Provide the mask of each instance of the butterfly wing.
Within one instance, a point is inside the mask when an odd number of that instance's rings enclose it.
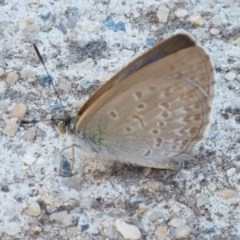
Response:
[[[122,81],[128,76],[145,66],[153,62],[163,58],[169,55],[185,48],[186,48],[197,45],[195,43],[188,35],[184,34],[178,34],[173,36],[168,39],[163,41],[153,48],[148,51],[144,54],[139,57],[129,64],[115,75],[93,94],[89,100],[83,105],[78,114],[80,117],[84,111],[95,101],[104,93],[117,84]]]
[[[213,90],[213,71],[211,63],[208,57],[202,49],[196,46],[189,46],[189,47],[179,50],[142,67],[130,75],[114,84],[114,79],[111,79],[111,86],[101,93],[81,114],[78,119],[76,126],[76,131],[104,158],[145,166],[159,168],[171,168],[171,162],[192,149],[193,144],[201,137],[208,122],[211,101],[214,93]]]

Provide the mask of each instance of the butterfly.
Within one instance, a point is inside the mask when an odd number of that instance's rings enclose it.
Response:
[[[162,42],[129,64],[114,76],[92,95],[86,103],[82,106],[77,115],[72,121],[72,129],[74,133],[76,143],[84,153],[93,151],[98,154],[100,158],[107,160],[115,160],[126,163],[147,167],[165,169],[177,169],[181,161],[191,154],[194,146],[203,136],[209,121],[212,101],[215,93],[214,84],[214,73],[213,66],[209,57],[204,50],[200,47],[187,34],[176,34]]]

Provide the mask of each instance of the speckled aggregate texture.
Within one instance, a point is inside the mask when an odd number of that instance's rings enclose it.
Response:
[[[145,239],[149,240],[188,239],[240,239],[240,104],[240,34],[239,30],[240,8],[239,1],[230,0],[214,1],[149,0],[137,1],[100,0],[78,1],[13,1],[0,0],[0,128],[1,133],[0,176],[0,239],[85,239],[89,240],[116,239]],[[95,90],[129,62],[162,40],[177,32],[187,32],[206,49],[211,57],[216,69],[216,95],[212,108],[212,115],[209,128],[192,159],[184,162],[179,171],[161,170],[129,166],[118,163],[112,165],[101,160],[96,156],[87,156],[80,160],[83,166],[77,165],[73,176],[65,178],[59,175],[60,161],[59,154],[63,148],[69,145],[66,141],[66,136],[60,136],[52,124],[46,121],[42,121],[36,124],[19,125],[19,119],[46,119],[60,115],[59,101],[52,87],[48,85],[45,71],[34,51],[33,42],[37,45],[42,55],[66,110],[74,113],[88,98]]]

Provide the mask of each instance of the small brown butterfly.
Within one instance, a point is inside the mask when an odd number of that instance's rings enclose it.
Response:
[[[165,169],[175,169],[183,158],[190,153],[195,143],[201,139],[209,121],[210,109],[214,94],[214,72],[212,64],[208,56],[202,48],[198,47],[190,37],[184,34],[177,34],[162,42],[125,67],[92,95],[79,111],[75,119],[73,128],[76,142],[84,152],[93,151],[97,152],[102,159],[113,160],[149,167]]]

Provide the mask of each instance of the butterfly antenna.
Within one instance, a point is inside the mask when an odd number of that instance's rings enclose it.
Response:
[[[39,50],[36,45],[37,44],[33,44],[35,50],[37,55],[41,62],[44,67],[45,70],[50,80],[51,81],[49,81],[54,90],[55,93],[63,108],[64,115],[67,116],[66,111],[65,111],[63,103],[55,86],[53,83],[52,78],[48,71],[44,62],[42,56],[39,51]]]

